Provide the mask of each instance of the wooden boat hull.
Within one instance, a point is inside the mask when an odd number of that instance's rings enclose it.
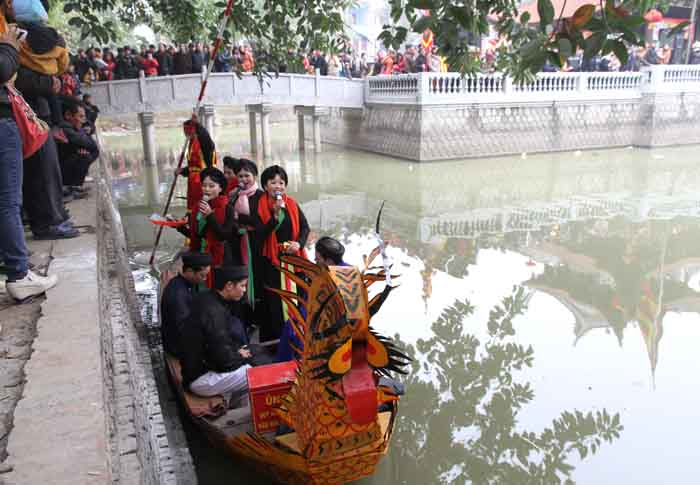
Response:
[[[398,405],[393,403],[390,410],[379,413],[375,431],[359,439],[354,437],[352,441],[336,440],[333,444],[335,453],[315,461],[306,460],[299,448],[295,432],[279,436],[256,433],[253,428],[250,410],[248,406],[228,410],[222,415],[215,417],[197,416],[192,410],[196,408],[201,413],[202,407],[197,407],[205,398],[199,398],[184,390],[180,374],[180,366],[176,359],[169,356],[166,360],[172,382],[180,400],[194,424],[201,430],[212,444],[223,449],[235,459],[259,470],[280,483],[297,485],[331,485],[348,483],[374,474],[377,465],[388,450]],[[224,399],[217,396],[211,400]]]

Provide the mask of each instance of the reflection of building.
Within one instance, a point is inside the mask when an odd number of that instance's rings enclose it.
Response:
[[[604,235],[595,232],[592,221],[583,231],[540,244],[531,255],[537,260],[538,255],[549,254],[548,263],[554,263],[546,266],[544,272],[527,283],[529,287],[556,297],[575,317],[574,333],[576,342],[593,329],[611,329],[621,343],[624,329],[630,322],[636,322],[644,340],[653,377],[659,358],[659,345],[663,335],[663,318],[668,311],[698,311],[700,307],[700,294],[688,287],[688,277],[697,266],[700,249],[694,244],[700,234],[696,219],[657,223],[635,223],[615,221]]]
[[[667,220],[677,216],[700,216],[700,198],[693,194],[682,196],[655,195],[640,198],[632,195],[622,196],[618,194],[598,194],[594,196],[574,196],[569,199],[558,200],[547,202],[529,201],[522,204],[490,209],[477,209],[420,219],[420,239],[427,242],[442,237],[453,237],[469,239],[515,232],[534,232],[559,228],[571,222],[593,220],[607,220],[617,217],[624,217],[634,220]]]

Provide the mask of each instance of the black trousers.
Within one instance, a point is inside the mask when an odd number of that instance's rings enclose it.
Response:
[[[96,160],[98,155],[81,155],[77,153],[67,156],[61,157],[60,164],[63,180],[63,184],[67,186],[82,186],[87,175],[91,164]]]
[[[23,206],[29,220],[33,232],[44,230],[50,226],[60,224],[68,219],[63,202],[63,181],[56,147],[54,139],[50,135],[47,141],[34,155],[23,161]]]

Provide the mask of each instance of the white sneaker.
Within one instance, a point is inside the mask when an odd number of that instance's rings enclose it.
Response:
[[[41,295],[56,285],[58,281],[57,276],[53,275],[45,277],[40,276],[29,270],[23,279],[12,282],[7,282],[6,285],[7,293],[14,298],[21,301],[33,296]]]

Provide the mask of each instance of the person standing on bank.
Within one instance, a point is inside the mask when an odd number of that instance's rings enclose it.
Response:
[[[191,311],[192,301],[200,285],[206,282],[210,271],[211,255],[195,252],[187,252],[182,255],[182,268],[179,274],[169,281],[162,293],[161,302],[161,334],[164,353],[180,358],[182,354],[180,350],[180,337],[184,323]]]
[[[288,178],[286,171],[277,164],[265,169],[261,175],[261,183],[266,193],[259,198],[255,225],[256,237],[262,249],[262,263],[261,274],[266,287],[296,291],[295,285],[275,268],[281,264],[280,255],[286,254],[307,257],[304,249],[309,233],[309,227],[305,216],[295,200],[286,193]],[[268,292],[264,297],[267,314],[261,329],[261,341],[276,339],[280,337],[284,323],[288,318],[286,307],[277,295]]]
[[[212,291],[199,294],[193,300],[191,312],[182,329],[181,340],[183,386],[196,394],[207,397],[219,395],[223,395],[228,399],[234,394],[239,394],[247,389],[247,369],[252,365],[253,353],[248,347],[248,340],[244,324],[230,312],[230,303],[241,300],[246,292],[247,284],[247,269],[239,266],[225,266],[214,271],[214,286]]]
[[[22,187],[22,140],[15,120],[6,85],[14,76],[19,66],[18,59],[19,40],[17,28],[6,23],[15,21],[12,0],[0,0],[0,235],[0,254],[8,270],[6,288],[9,295],[19,301],[41,294],[56,285],[58,278],[54,275],[45,278],[35,274],[28,269],[28,254],[21,217]]]

